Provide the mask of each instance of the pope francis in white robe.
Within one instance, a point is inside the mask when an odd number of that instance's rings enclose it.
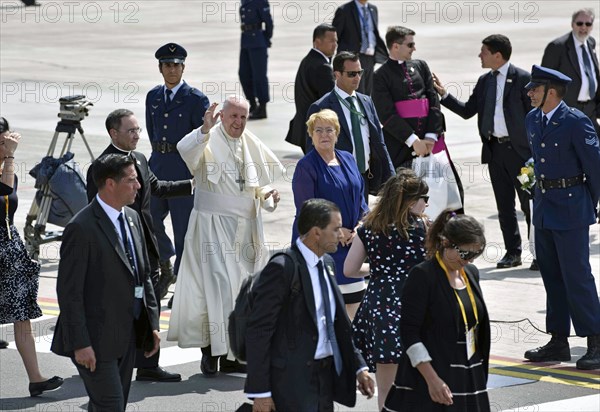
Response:
[[[245,129],[246,118],[231,119],[227,115],[226,103],[222,112],[209,120],[217,104],[211,107],[205,116],[204,128],[211,127],[206,135],[200,128],[185,136],[176,146],[195,179],[194,206],[190,216],[173,303],[167,340],[176,341],[181,348],[211,346],[212,356],[228,355],[228,317],[233,308],[239,289],[244,278],[262,268],[268,262],[269,252],[264,244],[261,210],[274,211],[280,196],[269,185],[283,174],[283,166],[272,152],[253,134]],[[220,114],[223,121],[216,122]],[[228,359],[233,360],[233,355],[229,354]]]

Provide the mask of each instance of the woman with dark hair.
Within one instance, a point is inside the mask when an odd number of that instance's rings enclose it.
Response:
[[[482,226],[472,217],[444,210],[429,229],[426,244],[429,259],[413,268],[410,272],[403,291],[400,327],[401,338],[404,348],[395,381],[385,402],[383,411],[442,411],[449,410],[465,412],[491,411],[486,386],[487,382],[490,344],[490,333],[489,318],[479,284],[479,274],[477,268],[470,262],[483,253],[486,242]]]
[[[363,225],[358,229],[344,265],[344,274],[348,277],[359,277],[360,268],[368,256],[370,264],[370,281],[366,292],[353,323],[353,334],[355,345],[361,352],[371,371],[376,374],[379,410],[381,409],[394,379],[402,350],[399,331],[400,325],[400,300],[404,283],[410,269],[425,259],[425,238],[427,223],[423,215],[428,199],[428,185],[410,169],[399,169],[397,175],[389,179],[380,190],[378,202],[363,220]]]
[[[37,297],[40,267],[39,263],[29,258],[13,221],[18,202],[17,195],[17,178],[15,174],[14,156],[20,137],[19,133],[10,132],[8,121],[0,116],[0,217],[2,221],[0,225],[0,324],[13,323],[16,347],[20,354],[29,379],[29,391],[31,396],[37,396],[46,391],[56,389],[62,385],[63,379],[56,376],[50,379],[43,377],[39,370],[36,353],[34,337],[32,332],[30,320],[42,316],[41,310],[37,303]]]
[[[340,131],[340,124],[336,113],[329,109],[324,109],[311,115],[306,123],[314,148],[298,161],[293,177],[292,186],[297,217],[303,203],[308,199],[321,198],[328,200],[336,204],[340,209],[342,217],[342,226],[343,237],[335,253],[330,254],[334,258],[336,280],[343,295],[349,319],[353,318],[363,297],[366,286],[363,278],[348,278],[343,275],[344,261],[356,234],[355,229],[364,215],[369,210],[364,198],[364,182],[354,158],[351,153],[335,149],[335,145]],[[292,245],[298,236],[298,230],[294,221],[292,240]]]

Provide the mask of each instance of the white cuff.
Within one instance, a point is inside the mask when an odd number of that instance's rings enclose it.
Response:
[[[426,348],[422,342],[417,342],[409,347],[406,351],[406,353],[410,360],[413,367],[415,367],[419,364],[425,362],[430,362],[432,359],[429,354]]]
[[[413,133],[406,139],[405,143],[408,147],[412,147],[413,143],[417,140],[419,140],[418,136]]]
[[[438,139],[438,135],[436,133],[430,132],[431,133],[426,133],[425,136],[426,139],[430,139],[437,143]]]
[[[446,92],[442,97],[441,95],[441,100],[442,100],[446,99],[449,95],[449,94],[446,90]]]
[[[272,397],[272,396],[271,392],[267,392],[263,393],[259,393],[255,394],[251,393],[246,393],[246,396],[251,399],[258,398],[265,398]]]
[[[365,371],[368,372],[369,370],[369,368],[367,367],[363,367],[359,369],[358,369],[356,373],[357,377],[361,372]]]
[[[210,132],[209,130],[209,132],[205,134],[201,132],[201,130],[202,126],[196,130],[195,140],[197,144],[203,144],[206,140]]]

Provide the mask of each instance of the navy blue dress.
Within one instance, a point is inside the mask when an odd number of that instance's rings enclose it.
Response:
[[[364,198],[364,182],[352,154],[335,149],[335,154],[340,166],[328,166],[314,148],[298,162],[293,176],[292,187],[296,209],[296,217],[294,221],[292,239],[292,245],[298,236],[296,220],[303,202],[309,199],[320,198],[328,200],[334,203],[340,208],[343,228],[353,230],[364,215],[369,210]],[[344,262],[351,246],[342,247],[340,243],[336,252],[331,255],[335,262],[336,268],[335,272],[337,283],[341,285],[360,282],[364,282],[364,278],[348,278],[343,275]]]
[[[353,337],[355,345],[361,352],[371,372],[376,372],[376,363],[387,364],[398,364],[403,351],[400,336],[400,325],[401,297],[404,283],[411,268],[426,259],[425,243],[426,229],[422,218],[416,218],[408,230],[408,239],[404,239],[393,224],[390,228],[390,232],[388,236],[374,232],[363,226],[358,229],[358,234],[365,248],[370,264],[370,281],[362,302],[353,321]]]
[[[0,324],[12,323],[40,317],[42,313],[37,301],[40,267],[39,263],[29,258],[18,231],[12,222],[18,204],[17,191],[17,177],[15,176],[14,189],[0,182]],[[6,213],[6,199],[8,195],[10,227],[10,237],[5,223]]]

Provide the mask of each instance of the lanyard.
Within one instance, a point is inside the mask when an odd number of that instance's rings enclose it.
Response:
[[[8,238],[10,240],[12,240],[11,230],[10,227],[9,208],[9,200],[8,195],[6,195],[4,196],[5,204],[6,216],[5,218],[7,230]]]
[[[476,304],[472,290],[468,279],[465,273],[463,268],[460,269],[460,274],[466,286],[468,295],[471,302],[476,322],[476,327],[478,324],[478,312]],[[467,317],[465,309],[461,299],[455,289],[453,287],[453,290],[458,301],[459,307],[460,307],[466,330],[469,330]],[[436,258],[438,262],[444,271],[449,281],[451,280],[449,273],[441,258],[439,252],[436,253]]]
[[[361,125],[362,125],[366,124],[366,120],[367,118],[365,114],[357,110],[353,104],[352,106],[334,90],[334,92],[338,99],[341,104],[347,108],[350,112],[359,116],[360,121]],[[358,97],[356,97],[357,102],[358,101]],[[361,105],[360,103],[359,101],[359,105]]]

